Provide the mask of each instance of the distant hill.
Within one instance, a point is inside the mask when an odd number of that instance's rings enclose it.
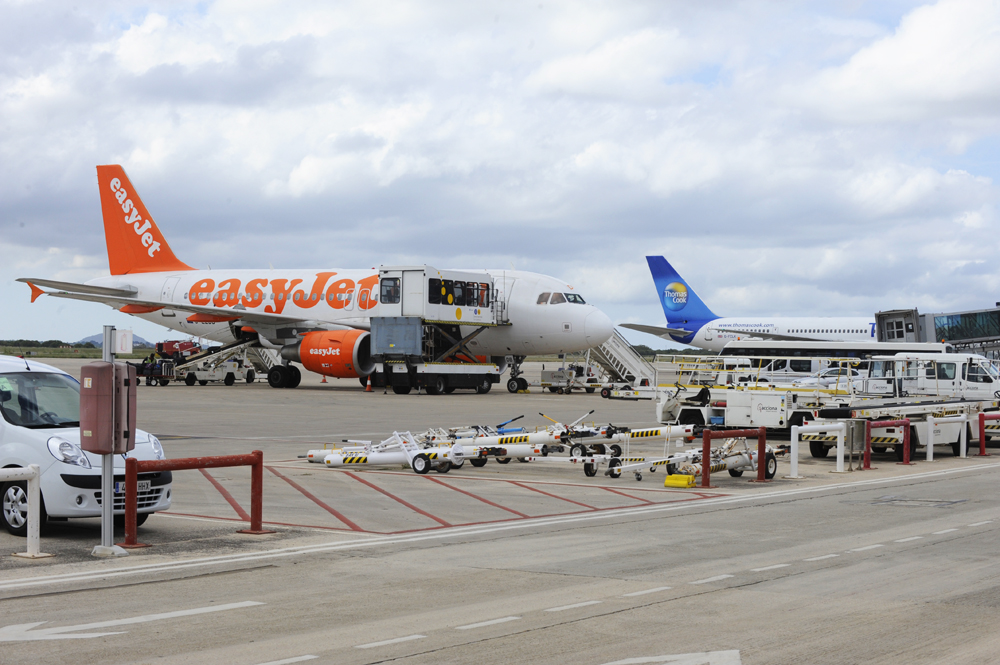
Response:
[[[102,348],[103,344],[103,333],[90,336],[79,341],[73,345],[77,346],[91,343],[98,348]],[[155,344],[149,342],[137,335],[133,335],[133,347],[139,347],[154,348]]]

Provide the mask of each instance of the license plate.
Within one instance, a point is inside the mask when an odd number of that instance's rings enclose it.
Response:
[[[151,490],[151,480],[139,480],[137,483],[137,492],[143,492]],[[116,482],[114,485],[114,493],[126,493],[126,482]]]

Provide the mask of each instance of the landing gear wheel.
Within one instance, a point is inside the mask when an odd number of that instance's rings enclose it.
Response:
[[[276,365],[269,370],[267,376],[268,384],[273,388],[281,388],[285,387],[288,377],[288,372],[286,367],[281,365]],[[208,382],[203,382],[202,385],[203,385]]]
[[[623,451],[620,445],[616,444],[612,444],[610,447],[611,455],[614,457],[621,457]]]
[[[201,380],[197,383],[199,383],[199,385],[203,386],[207,385],[208,381],[206,380]]]
[[[444,474],[449,472],[453,465],[449,460],[435,466],[434,470],[438,473]]]
[[[765,479],[773,479],[777,472],[778,463],[775,455],[771,452],[767,452],[765,458]]]
[[[484,467],[488,460],[485,458],[477,458],[469,460],[473,467],[479,468]]]
[[[418,454],[411,462],[411,466],[414,472],[421,475],[428,473],[430,469],[430,461],[425,454]]]
[[[300,384],[301,380],[301,373],[299,369],[292,365],[288,365],[289,374],[289,378],[286,387],[291,388],[295,388]]]
[[[411,387],[407,385],[408,386],[397,386],[393,385],[392,388],[394,394],[401,395],[405,395],[411,393]]]
[[[28,512],[27,499],[27,481],[18,481],[0,485],[0,491],[2,491],[2,517],[4,526],[8,532],[15,536],[23,537],[27,535]],[[38,523],[44,526],[46,519],[46,514],[43,500]]]
[[[517,379],[512,378],[507,381],[506,385],[508,392],[513,394],[518,392],[520,385]]]
[[[185,378],[185,384],[188,386],[194,386],[197,381],[197,376],[193,373],[188,373]]]
[[[602,388],[600,392],[601,397],[606,399],[610,397],[612,391],[608,388]]]
[[[609,465],[608,474],[611,478],[619,478],[621,475],[621,471],[617,468],[621,466],[621,459],[614,458],[609,461]]]
[[[497,457],[496,459],[497,463],[502,464],[508,464],[511,460],[511,458],[507,457]]]
[[[597,468],[596,464],[590,463],[585,463],[583,467],[584,472],[586,477],[594,477],[597,472]]]
[[[255,381],[256,377],[255,371],[251,369],[247,371],[245,376],[245,380],[247,384],[251,384]]]
[[[743,476],[744,470],[742,469],[729,469],[728,472],[731,477],[738,478]]]
[[[528,383],[526,379],[522,378],[518,378],[517,381],[518,382],[519,390],[528,390]]]
[[[225,386],[230,386],[234,385],[235,381],[235,377],[234,373],[230,372],[225,375],[224,382]]]
[[[586,451],[585,447],[581,444],[573,444],[570,449],[570,457],[582,457],[585,455]]]
[[[809,446],[812,457],[819,458],[827,458],[829,450],[823,442],[817,441],[810,441]]]
[[[489,379],[484,377],[479,385],[477,385],[475,390],[477,394],[485,394],[489,392],[492,386],[492,384]]]

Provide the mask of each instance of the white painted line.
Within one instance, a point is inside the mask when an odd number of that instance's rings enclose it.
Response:
[[[871,550],[885,546],[881,544],[875,544],[867,546],[848,550],[848,552],[859,552]]]
[[[547,609],[543,611],[550,612],[555,612],[567,610],[582,607],[599,604],[603,601],[598,601],[589,601]]]
[[[625,597],[633,597],[669,590],[673,587],[665,586],[630,593],[622,595]]]
[[[438,529],[432,531],[388,536],[353,534],[353,540],[330,541],[308,545],[269,549],[263,551],[202,557],[172,562],[137,564],[123,561],[94,563],[85,570],[71,573],[3,579],[0,583],[0,591],[65,583],[76,583],[94,580],[106,580],[133,575],[168,572],[201,567],[237,564],[310,554],[405,543],[487,534],[549,526],[654,515],[790,497],[820,494],[838,490],[914,481],[960,474],[990,471],[1000,468],[1000,462],[911,474],[890,478],[878,478],[814,487],[803,487],[739,496],[727,496],[688,502],[617,509],[593,513],[526,519],[503,523]]]
[[[521,619],[521,617],[515,616],[509,616],[501,618],[467,625],[465,625],[456,627],[457,630],[465,630],[474,629]]]
[[[803,560],[809,562],[823,560],[838,557],[838,554],[829,554],[825,555],[809,558]]]
[[[319,657],[315,655],[305,655],[301,656],[264,663],[258,665],[286,665],[316,659]]]
[[[792,564],[783,563],[781,564],[777,564],[765,567],[752,569],[751,568],[752,572],[760,572],[772,570],[790,566]]]
[[[412,635],[408,636],[360,645],[356,645],[355,648],[364,649],[373,648],[398,643],[425,638],[427,636],[421,635]]]
[[[918,539],[922,539],[924,537],[920,536],[912,536],[914,537],[910,537],[896,540],[894,542],[898,543],[902,543],[914,541]]]
[[[974,527],[983,525],[988,524],[993,522],[993,520],[986,520],[988,521],[983,521],[967,525],[970,527]]]
[[[728,574],[724,574],[688,583],[692,585],[697,585],[709,583],[719,581],[730,578],[735,576]]]
[[[949,528],[951,529],[946,529],[941,531],[935,532],[934,531],[932,535],[938,535],[945,534],[951,532],[957,531],[959,529],[955,528]]]

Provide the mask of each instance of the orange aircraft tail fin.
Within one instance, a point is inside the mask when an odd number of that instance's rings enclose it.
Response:
[[[98,179],[111,275],[135,273],[194,270],[177,259],[120,165],[97,166]]]

